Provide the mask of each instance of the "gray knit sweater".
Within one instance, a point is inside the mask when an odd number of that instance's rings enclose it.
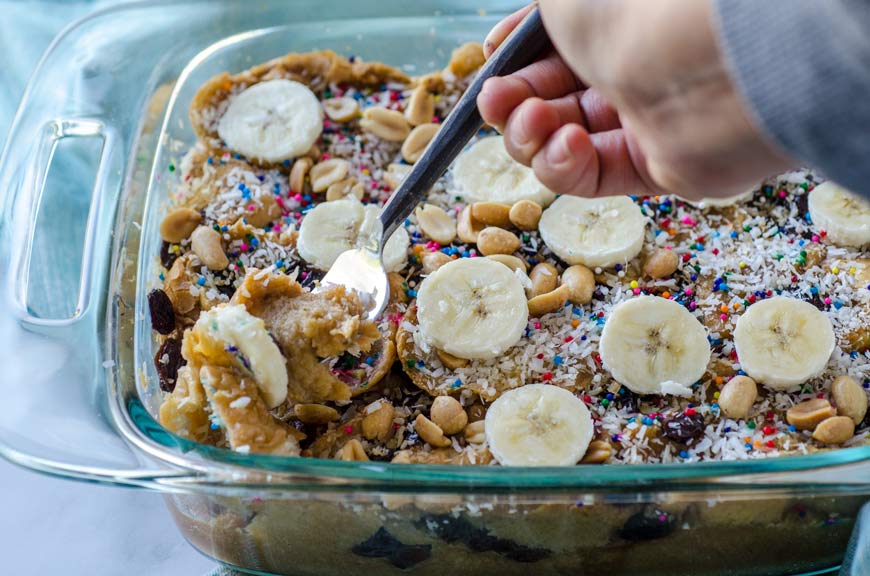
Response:
[[[752,109],[758,124],[787,152],[853,191],[870,196],[870,0],[715,0],[720,39],[730,68],[739,90]]]

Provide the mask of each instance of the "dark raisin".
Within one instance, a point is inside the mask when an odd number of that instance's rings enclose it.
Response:
[[[400,569],[408,569],[423,561],[427,560],[431,555],[431,545],[403,545],[391,553],[388,558],[392,565]]]
[[[804,219],[808,213],[808,193],[802,193],[804,194],[795,195],[794,203],[796,207],[798,216]]]
[[[401,546],[401,542],[391,535],[385,528],[382,527],[370,537],[361,543],[354,546],[351,551],[358,556],[369,557],[385,557],[390,555],[397,547]]]
[[[805,300],[813,305],[817,308],[822,311],[826,311],[830,306],[826,305],[818,293],[814,293],[809,296],[809,298],[805,298]]]
[[[431,545],[405,545],[388,532],[385,528],[381,527],[376,533],[361,543],[353,547],[351,551],[358,556],[373,558],[387,558],[396,568],[407,569],[431,557]]]
[[[641,541],[652,540],[664,537],[671,533],[674,529],[675,521],[665,512],[653,507],[650,507],[629,517],[618,533],[621,538],[631,541]]]
[[[167,392],[172,392],[175,387],[179,368],[185,364],[181,351],[181,344],[178,339],[169,337],[163,342],[155,356],[155,366],[159,376],[161,389]]]
[[[161,246],[160,254],[160,258],[162,266],[167,269],[167,270],[171,268],[178,256],[176,252],[170,249],[174,246],[171,243],[164,241]]]
[[[703,415],[696,412],[689,415],[682,413],[666,420],[663,425],[663,434],[668,438],[677,442],[685,443],[692,439],[696,439],[703,435],[706,426]]]
[[[148,293],[148,301],[152,324],[152,328],[161,334],[168,335],[175,329],[176,320],[174,311],[170,299],[162,289],[155,289]]]
[[[458,541],[463,543],[470,549],[477,552],[485,552],[492,551],[514,561],[527,563],[539,561],[550,556],[553,551],[543,548],[535,548],[520,544],[512,540],[499,538],[491,534],[487,529],[476,527],[465,518],[448,515],[426,515],[416,525],[426,529],[442,540],[449,543]]]

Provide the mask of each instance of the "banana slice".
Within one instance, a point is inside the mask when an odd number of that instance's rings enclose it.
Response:
[[[235,355],[244,369],[251,372],[263,398],[270,409],[280,405],[286,399],[288,388],[288,375],[284,357],[268,332],[263,320],[250,314],[243,305],[221,305],[202,313],[193,330],[202,337],[215,339],[225,344],[225,349]]]
[[[490,136],[478,141],[460,155],[455,162],[453,172],[453,179],[460,189],[464,200],[468,202],[494,202],[512,205],[521,200],[532,200],[545,207],[552,203],[556,195],[538,181],[531,169],[518,163],[508,155],[501,136]]]
[[[303,84],[291,80],[277,79],[256,84],[245,90],[233,99],[219,122],[218,133],[229,149],[253,159],[268,162],[277,162],[305,154],[320,136],[322,129],[322,109],[316,96]]]
[[[742,369],[752,378],[776,390],[786,390],[799,385],[823,372],[834,349],[835,343],[833,328],[828,318],[812,304],[796,299],[784,297],[774,297],[754,304],[738,319],[734,333],[734,343]]]
[[[419,289],[417,299],[419,326],[424,338],[434,347],[461,358],[472,359],[489,359],[497,357],[517,343],[522,336],[528,321],[528,308],[524,289],[518,277],[503,264],[484,258],[464,258],[448,262],[424,279]]]
[[[642,296],[625,301],[614,308],[606,322],[601,335],[599,351],[603,364],[612,374],[615,380],[638,394],[670,394],[688,397],[692,392],[690,386],[703,376],[711,355],[706,329],[691,313],[678,303],[656,296]]]
[[[372,230],[370,222],[378,217],[380,209],[373,205],[364,206],[356,197],[351,195],[343,199],[319,204],[306,215],[302,222],[297,241],[297,252],[307,262],[320,270],[328,270],[342,252],[365,244],[365,230]],[[387,272],[397,272],[407,264],[407,249],[410,243],[410,239],[406,230],[400,226],[383,246],[383,264]]]
[[[544,212],[539,223],[539,231],[546,245],[558,256],[571,265],[582,264],[588,267],[605,267],[617,264],[625,264],[639,254],[643,244],[646,220],[636,204],[626,196],[589,199],[572,196],[561,196]]]
[[[693,200],[677,196],[680,199],[701,209],[716,207],[725,207],[741,203],[752,199],[757,188],[754,189],[731,196],[726,197],[708,198],[704,198]]]
[[[828,181],[817,186],[809,193],[808,202],[808,208],[813,224],[816,229],[825,231],[829,240],[837,245],[855,247],[862,247],[870,244],[870,203],[866,200],[832,182]]]
[[[499,463],[508,466],[570,466],[576,464],[586,452],[594,432],[593,422],[588,409],[581,400],[568,391],[553,385],[529,384],[506,392],[491,405],[485,416],[485,434],[489,449]]]

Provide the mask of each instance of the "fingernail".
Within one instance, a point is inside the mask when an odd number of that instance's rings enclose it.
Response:
[[[569,163],[573,158],[573,154],[568,145],[567,135],[563,133],[558,135],[552,145],[547,147],[547,162],[553,166],[557,166]]]

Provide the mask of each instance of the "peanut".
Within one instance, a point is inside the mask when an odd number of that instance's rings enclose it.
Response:
[[[478,235],[477,242],[477,246],[480,253],[486,256],[493,254],[511,254],[520,248],[520,240],[516,235],[500,228],[490,226],[483,229]]]
[[[342,97],[338,98],[332,98],[323,102],[323,107],[326,114],[329,119],[335,122],[342,123],[347,122],[355,118],[359,115],[359,107],[357,101],[353,98]]]
[[[500,204],[495,202],[477,202],[471,205],[472,211],[472,217],[477,221],[488,226],[495,226],[501,228],[508,228],[511,224],[509,216],[510,211],[510,207],[504,204]]]
[[[350,164],[347,160],[335,158],[331,158],[313,166],[310,171],[310,181],[313,192],[323,192],[330,186],[345,179],[350,169]]]
[[[584,464],[596,464],[603,463],[608,460],[611,454],[611,446],[608,442],[599,440],[593,440],[589,445],[585,454],[579,463]]]
[[[464,435],[468,443],[473,444],[482,444],[486,442],[485,433],[485,419],[481,419],[470,423],[464,428]]]
[[[528,301],[529,315],[535,317],[539,317],[552,312],[558,311],[567,302],[570,291],[567,286],[563,285],[548,293],[536,296]]]
[[[757,386],[754,380],[746,376],[735,376],[728,381],[722,389],[719,396],[718,403],[722,411],[727,417],[735,419],[746,419],[757,397]]]
[[[205,226],[198,226],[191,235],[191,247],[193,251],[202,262],[206,266],[211,270],[218,271],[223,270],[229,265],[229,261],[222,247],[220,234],[212,228]]]
[[[377,439],[382,442],[388,439],[393,429],[393,420],[395,416],[395,410],[392,404],[384,398],[374,403],[370,404],[366,409],[366,414],[361,423],[362,433],[367,440],[372,440]],[[373,408],[371,413],[367,410]],[[379,405],[373,409],[375,404]]]
[[[422,269],[425,274],[430,274],[445,264],[453,260],[443,252],[437,251],[435,252],[427,252],[422,258]]]
[[[449,71],[459,78],[467,76],[482,66],[485,61],[482,46],[478,43],[469,42],[459,47],[453,51],[448,66]]]
[[[319,161],[322,155],[320,148],[316,144],[312,144],[312,145],[309,149],[303,156],[308,158],[315,162]]]
[[[435,99],[424,84],[419,84],[413,91],[407,103],[405,111],[405,117],[411,125],[416,126],[430,122],[434,115],[435,109]]]
[[[486,257],[503,264],[513,271],[520,270],[524,273],[527,271],[527,264],[521,259],[512,255],[502,254],[493,254]]]
[[[543,211],[542,207],[534,201],[528,200],[521,200],[513,205],[510,209],[509,214],[509,221],[520,230],[529,231],[536,230]]]
[[[451,440],[445,436],[443,430],[437,425],[420,413],[415,420],[414,426],[419,436],[427,443],[434,447],[447,447],[452,444]]]
[[[648,276],[658,279],[671,275],[677,270],[679,262],[679,258],[673,250],[663,249],[658,249],[649,256],[643,268],[643,273]]]
[[[533,297],[549,293],[556,289],[558,285],[559,278],[557,269],[551,264],[543,262],[536,265],[532,270],[529,276],[532,286],[530,296]]]
[[[248,212],[245,216],[245,220],[254,227],[262,228],[274,220],[281,216],[281,209],[271,194],[263,194],[259,199],[260,204],[253,203],[254,210]]]
[[[444,210],[437,206],[430,204],[426,204],[415,209],[415,215],[419,226],[425,235],[436,242],[443,245],[449,245],[456,236],[457,230],[456,224],[453,220]]]
[[[174,243],[178,243],[189,237],[201,222],[202,218],[200,213],[189,208],[176,208],[167,214],[162,221],[160,225],[160,237],[167,242]]]
[[[303,156],[295,161],[291,169],[289,176],[289,185],[292,192],[303,193],[305,189],[305,185],[306,179],[313,165],[312,159]]]
[[[849,416],[834,416],[824,420],[817,425],[813,433],[812,437],[818,441],[827,444],[841,444],[853,437],[855,428],[855,423]]]
[[[860,385],[853,379],[846,375],[841,375],[835,379],[831,386],[831,394],[836,404],[837,414],[850,417],[856,425],[860,424],[863,420],[867,412],[868,406],[868,400],[867,395]]]
[[[337,420],[340,415],[334,408],[319,404],[295,404],[294,409],[296,417],[302,422],[306,424],[325,424]]]
[[[813,430],[821,421],[836,416],[836,411],[831,405],[828,400],[818,398],[814,398],[802,402],[788,409],[786,414],[786,418],[789,424],[800,430]]]
[[[444,366],[453,370],[467,366],[469,364],[469,360],[464,358],[459,358],[440,349],[435,349],[437,356]]]
[[[364,130],[371,133],[384,141],[401,142],[407,137],[410,131],[410,126],[406,119],[400,112],[380,107],[366,108],[359,126]]]
[[[357,199],[361,200],[364,194],[365,186],[361,183],[357,183],[356,179],[352,178],[348,178],[334,183],[327,188],[326,195],[326,200],[331,201],[340,200],[354,194]]]
[[[562,284],[568,286],[570,291],[569,296],[569,301],[576,305],[588,304],[592,299],[596,284],[593,272],[588,268],[579,264],[568,267],[563,273],[561,278]]]
[[[411,170],[411,166],[403,164],[392,163],[388,167],[382,178],[389,187],[394,190],[398,188],[403,180]]]
[[[418,126],[411,130],[401,147],[401,153],[405,161],[411,163],[415,163],[421,157],[431,141],[440,128],[440,124],[426,123]]]
[[[441,428],[444,434],[448,435],[452,435],[463,431],[468,421],[467,415],[459,401],[452,397],[448,396],[439,396],[434,399],[430,409],[430,417],[433,422]]]
[[[354,438],[345,443],[339,451],[337,455],[342,461],[370,461],[360,441]]]
[[[468,244],[477,243],[479,235],[484,227],[472,217],[471,206],[466,206],[459,215],[457,222],[457,235],[462,242]]]

